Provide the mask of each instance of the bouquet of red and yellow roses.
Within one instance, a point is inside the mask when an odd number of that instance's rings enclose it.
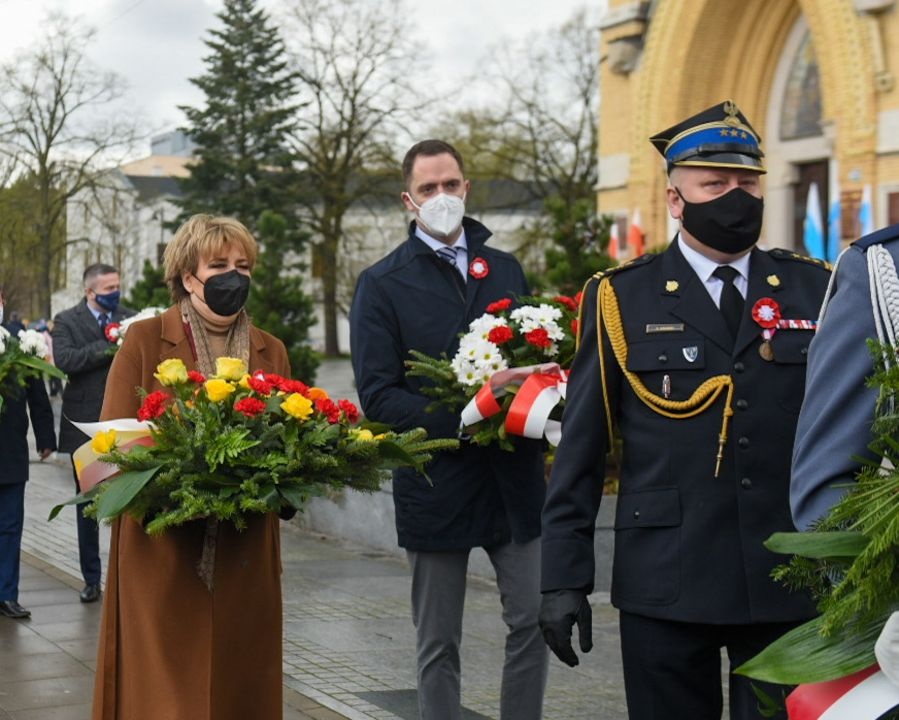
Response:
[[[243,526],[245,513],[279,511],[282,507],[301,509],[308,498],[336,487],[372,491],[379,487],[386,469],[407,465],[422,469],[434,452],[456,448],[453,440],[428,440],[422,428],[396,434],[384,426],[360,423],[357,407],[349,400],[334,400],[323,390],[295,380],[259,371],[249,374],[242,360],[218,357],[215,374],[208,378],[174,358],[159,364],[155,376],[166,389],[145,393],[136,419],[115,420],[82,427],[94,438],[73,455],[83,493],[64,504],[91,503],[88,512],[105,521],[126,513],[145,524],[146,532],[154,534],[193,519],[208,516]],[[62,504],[53,509],[51,519],[60,511]]]

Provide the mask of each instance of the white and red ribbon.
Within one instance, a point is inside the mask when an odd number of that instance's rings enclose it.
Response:
[[[461,413],[461,424],[463,428],[473,425],[502,411],[499,399],[505,395],[504,385],[521,381],[521,385],[508,409],[504,425],[507,433],[534,439],[545,437],[553,445],[557,445],[561,437],[561,422],[549,419],[550,412],[565,396],[567,385],[567,373],[559,368],[557,364],[542,366],[531,366],[504,371],[493,376],[490,382],[483,385]]]
[[[117,449],[125,451],[137,445],[149,446],[154,444],[150,431],[151,423],[129,418],[90,423],[84,422],[72,422],[79,430],[91,437],[101,432],[115,430],[117,434]],[[80,490],[86,492],[99,483],[117,474],[119,470],[117,466],[99,461],[100,454],[93,449],[92,442],[88,440],[73,452],[73,459]]]
[[[818,324],[816,320],[798,319],[779,319],[776,327],[779,329],[789,329],[812,330],[816,330]]]
[[[799,685],[787,698],[786,704],[789,720],[874,720],[899,704],[899,689],[880,671],[877,664],[848,676],[829,681]]]

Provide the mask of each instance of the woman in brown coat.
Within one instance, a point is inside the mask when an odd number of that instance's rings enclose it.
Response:
[[[92,720],[246,720],[282,718],[282,614],[278,515],[253,513],[240,533],[230,523],[201,519],[168,530],[161,536],[151,537],[131,518],[125,515],[113,522],[108,574],[99,645]],[[109,372],[101,419],[134,418],[141,404],[135,388],[151,391],[163,389],[153,375],[160,361],[179,357],[188,368],[212,375],[217,356],[241,357],[250,369],[290,376],[287,353],[281,341],[251,325],[244,308],[258,245],[243,225],[232,219],[196,214],[179,229],[165,251],[165,273],[175,304],[162,315],[131,326]]]

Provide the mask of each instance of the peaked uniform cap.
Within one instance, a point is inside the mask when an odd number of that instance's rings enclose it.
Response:
[[[748,169],[761,173],[766,172],[763,160],[764,154],[760,147],[760,138],[733,101],[728,100],[711,107],[651,137],[650,141],[667,162],[669,172],[677,166]]]

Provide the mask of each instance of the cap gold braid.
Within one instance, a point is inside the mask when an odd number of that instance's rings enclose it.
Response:
[[[718,375],[707,379],[695,390],[689,399],[681,401],[670,400],[650,392],[635,373],[626,369],[628,349],[623,329],[617,296],[608,277],[600,281],[597,297],[597,348],[599,356],[602,388],[606,414],[610,445],[612,441],[612,416],[610,411],[604,355],[602,351],[602,329],[605,328],[614,355],[623,373],[637,397],[654,412],[670,419],[686,419],[702,413],[715,403],[723,390],[727,387],[714,476],[718,477],[727,437],[728,421],[733,414],[732,401],[734,386],[730,375]]]

